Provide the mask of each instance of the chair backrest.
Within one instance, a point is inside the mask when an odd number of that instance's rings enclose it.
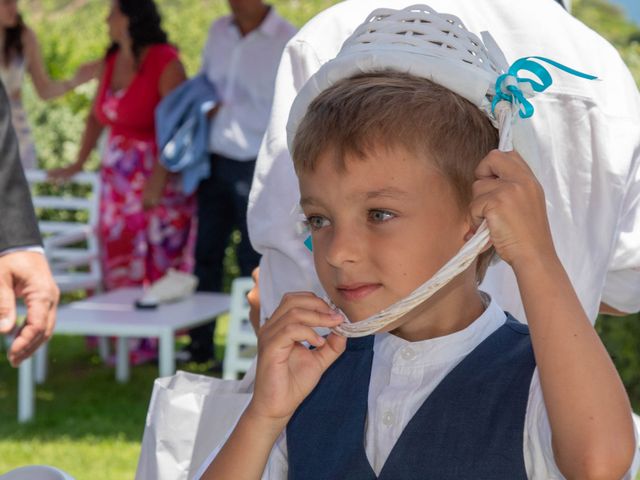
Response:
[[[33,466],[27,466],[18,468],[10,471],[3,475],[0,475],[0,480],[74,480],[74,477],[56,468],[42,465],[35,465]]]
[[[228,330],[225,348],[225,354],[223,366],[223,379],[236,379],[238,374],[246,372],[251,365],[256,352],[257,338],[249,319],[250,307],[246,295],[253,288],[254,282],[251,277],[238,277],[232,283]]]
[[[98,239],[96,234],[99,211],[100,182],[97,173],[81,173],[76,175],[68,182],[63,185],[56,185],[47,180],[46,172],[38,170],[26,171],[27,179],[31,185],[32,197],[38,218],[39,226],[43,239],[46,255],[57,283],[62,293],[82,289],[98,289],[101,284],[101,275]]]

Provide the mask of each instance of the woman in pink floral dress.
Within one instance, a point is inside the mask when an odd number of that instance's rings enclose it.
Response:
[[[105,125],[110,130],[102,155],[99,235],[105,289],[148,284],[163,276],[170,267],[190,271],[192,266],[192,223],[195,213],[194,197],[182,194],[179,177],[168,172],[159,164],[155,139],[154,111],[161,98],[186,78],[175,48],[168,44],[166,35],[160,26],[160,17],[152,0],[113,0],[107,22],[113,43],[106,56],[94,105],[88,119],[77,161],[69,167],[51,172],[51,177],[69,177],[81,170]]]

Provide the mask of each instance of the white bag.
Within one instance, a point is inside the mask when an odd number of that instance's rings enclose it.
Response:
[[[232,380],[225,380],[179,371],[173,377],[156,378],[149,406],[135,480],[191,480],[212,451],[222,445],[227,439],[252,396],[256,362],[240,381]]]

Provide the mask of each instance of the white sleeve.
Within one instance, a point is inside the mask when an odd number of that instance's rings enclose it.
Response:
[[[523,446],[526,472],[529,479],[540,480],[548,480],[565,479],[556,465],[552,445],[551,430],[542,393],[538,371],[537,367],[533,374],[530,388],[525,423]]]
[[[565,478],[557,467],[553,453],[551,429],[543,397],[537,367],[531,381],[525,424],[523,446],[527,478],[535,480],[553,480]],[[640,418],[634,416],[636,444],[638,444],[631,467],[622,480],[634,480],[640,466]]]
[[[286,428],[276,442],[271,452],[261,480],[286,480],[288,476],[288,460],[286,440]]]
[[[618,227],[618,235],[609,266],[602,295],[602,301],[618,310],[631,313],[640,311],[640,124],[636,124],[632,127],[636,137],[633,162],[634,168],[630,174]]]
[[[21,251],[34,252],[44,254],[44,248],[38,245],[33,245],[31,246],[15,247],[0,251],[0,256]]]
[[[303,244],[304,238],[295,227],[301,218],[296,209],[299,203],[299,188],[286,142],[286,125],[293,100],[306,81],[321,66],[321,61],[307,43],[295,37],[286,46],[278,69],[270,121],[259,152],[249,199],[247,217],[249,236],[254,249],[262,255],[260,266],[261,306],[262,320],[274,311],[285,292],[306,290],[320,293],[321,289],[313,268],[313,257]]]

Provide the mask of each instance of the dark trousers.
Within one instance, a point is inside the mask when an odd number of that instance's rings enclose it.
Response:
[[[211,176],[201,181],[197,192],[198,206],[198,226],[195,256],[195,274],[199,280],[198,290],[216,292],[222,290],[223,273],[223,262],[231,234],[236,228],[240,231],[241,239],[237,249],[237,260],[242,276],[249,276],[259,262],[259,255],[252,248],[248,238],[246,215],[249,194],[255,167],[255,159],[247,161],[238,161],[215,154],[211,154]],[[191,342],[190,349],[195,359],[200,360],[213,357],[213,347],[212,338],[215,327],[215,322],[190,330]]]

